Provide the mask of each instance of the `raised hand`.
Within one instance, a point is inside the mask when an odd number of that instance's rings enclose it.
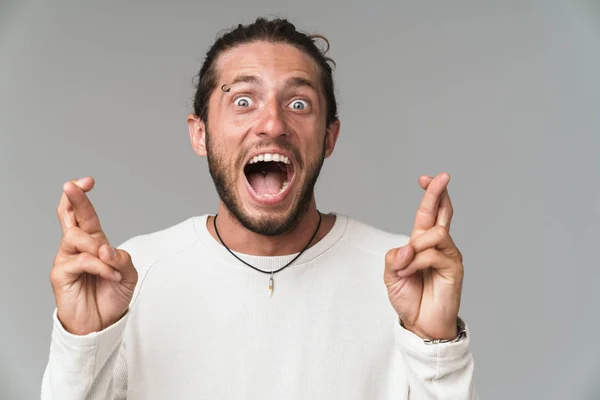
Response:
[[[94,187],[94,178],[87,177],[74,181],[66,182],[63,186],[63,194],[57,209],[58,217],[64,233],[50,273],[50,278],[56,301],[58,317],[65,329],[72,334],[83,335],[101,330],[117,322],[126,312],[133,295],[138,276],[127,251],[113,248],[102,230],[98,216],[86,193]]]
[[[424,175],[420,176],[419,183],[425,193],[416,214],[413,230],[407,245],[389,250],[385,258],[384,280],[392,306],[398,314],[405,328],[423,338],[432,339],[454,339],[457,335],[457,318],[459,309],[464,269],[462,255],[450,237],[449,232],[453,211],[447,188],[450,178],[447,173],[441,173],[434,178]]]

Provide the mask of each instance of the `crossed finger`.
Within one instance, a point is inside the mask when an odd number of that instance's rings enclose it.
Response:
[[[432,248],[437,249],[447,256],[457,259],[462,262],[463,261],[462,254],[456,246],[453,240],[444,227],[440,226],[435,226],[417,237],[411,242],[411,245],[414,249],[415,253],[419,253],[427,249]]]
[[[411,242],[416,237],[436,225],[440,225],[449,230],[453,213],[453,209],[448,192],[447,187],[450,177],[447,173],[443,173],[433,178],[426,176],[418,181],[423,189],[425,189],[425,193],[417,211],[415,219],[414,228],[410,238]]]
[[[420,270],[432,268],[441,272],[455,270],[460,264],[458,261],[452,258],[447,256],[437,249],[431,248],[426,249],[426,250],[416,253],[412,261],[405,268],[398,271],[396,275],[400,278],[409,276]]]
[[[99,256],[99,251],[104,242],[92,236],[77,226],[73,226],[65,232],[60,247],[64,252],[71,255],[85,252],[97,257]]]
[[[453,208],[447,186],[445,192],[442,196],[439,207],[438,212],[438,216],[436,221],[436,225],[442,225],[445,223],[442,221],[447,221],[446,228],[449,232],[453,214]],[[421,175],[419,178],[419,183],[422,188],[426,190],[428,186],[434,178],[430,176],[426,175]]]
[[[85,178],[80,180],[76,183],[73,181],[66,182],[63,186],[63,194],[57,210],[58,217],[64,233],[72,226],[78,226],[87,233],[92,234],[97,233],[102,231],[98,216],[94,208],[85,192],[92,189],[94,182],[92,178]]]

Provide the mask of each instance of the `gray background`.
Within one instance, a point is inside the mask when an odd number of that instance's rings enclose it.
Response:
[[[192,79],[218,31],[269,13],[289,17],[301,30],[324,33],[331,41],[330,55],[335,59],[342,128],[336,151],[326,163],[316,190],[320,210],[342,212],[387,230],[409,234],[422,192],[416,183],[419,173],[451,173],[450,193],[456,210],[451,233],[465,257],[466,274],[461,314],[471,326],[478,392],[483,399],[600,399],[600,358],[598,308],[598,245],[600,222],[600,77],[600,3],[591,1],[488,1],[340,2],[262,0],[250,1],[136,3],[57,1],[0,3],[0,210],[1,214],[0,337],[0,399],[37,399],[48,352],[54,303],[48,275],[61,235],[55,212],[63,181],[91,174],[98,182],[91,196],[112,243],[175,224],[188,217],[216,211],[217,197],[204,160],[195,156],[189,144],[185,117],[191,109]]]

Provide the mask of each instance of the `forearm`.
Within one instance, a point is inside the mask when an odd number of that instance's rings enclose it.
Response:
[[[455,343],[444,343],[428,344],[420,337],[402,327],[396,320],[395,335],[397,355],[402,358],[405,366],[409,389],[409,399],[413,400],[434,399],[438,400],[447,399],[454,399],[477,400],[474,384],[474,361],[469,348],[469,340],[470,332],[466,326],[467,335]]]
[[[71,334],[64,329],[54,312],[54,321],[49,359],[42,381],[41,400],[77,400],[81,399],[92,400],[113,400],[118,398],[118,389],[115,384],[115,371],[126,323],[127,315],[115,324],[102,331],[80,336]]]

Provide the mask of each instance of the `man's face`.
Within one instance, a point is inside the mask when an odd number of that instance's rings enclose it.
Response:
[[[248,230],[265,235],[279,235],[292,229],[303,216],[313,198],[313,190],[323,162],[332,152],[339,129],[338,121],[326,127],[326,105],[317,64],[310,57],[291,45],[256,42],[237,47],[222,54],[217,61],[217,87],[210,96],[208,120],[204,125],[206,153],[210,172],[221,200],[234,217]],[[228,91],[220,90],[224,83]]]

